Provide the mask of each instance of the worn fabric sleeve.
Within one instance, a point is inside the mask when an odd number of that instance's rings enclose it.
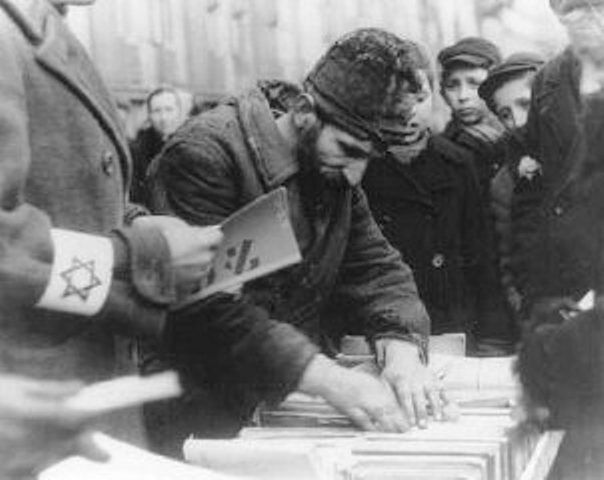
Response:
[[[206,302],[195,305],[170,317],[166,330],[165,358],[193,381],[202,380],[205,385],[210,384],[220,390],[233,391],[240,397],[244,397],[254,404],[262,400],[279,401],[287,394],[296,389],[300,378],[309,363],[318,352],[318,347],[312,344],[291,325],[270,319],[265,310],[225,294],[217,294]]]
[[[246,302],[234,303],[223,297],[215,302],[205,303],[174,315],[174,325],[186,330],[187,320],[198,316],[200,325],[188,322],[195,330],[187,341],[187,334],[176,334],[172,343],[174,351],[193,343],[196,354],[208,355],[205,371],[208,376],[216,375],[221,376],[223,382],[233,381],[248,385],[260,396],[285,394],[296,386],[307,364],[319,349],[301,332],[289,324],[270,319],[265,310]],[[190,141],[177,141],[166,148],[153,167],[152,205],[156,213],[167,213],[176,215],[193,224],[206,225],[218,223],[238,208],[239,199],[236,176],[228,154],[207,132]]]

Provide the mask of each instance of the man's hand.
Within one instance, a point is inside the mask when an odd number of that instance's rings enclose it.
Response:
[[[405,419],[392,391],[385,382],[366,373],[355,371],[339,366],[325,356],[319,354],[315,356],[305,371],[299,386],[299,390],[307,394],[320,396],[335,408],[350,418],[353,423],[360,428],[370,431],[403,432],[411,427]]]
[[[409,342],[393,339],[380,339],[376,343],[377,362],[383,366],[382,377],[391,387],[396,394],[397,399],[403,410],[406,422],[423,428],[427,428],[428,408],[430,408],[436,420],[443,420],[443,406],[447,402],[443,390],[439,386],[434,374],[421,362],[417,346]]]
[[[74,454],[84,455],[93,460],[102,461],[107,459],[107,455],[95,445],[86,429],[88,417],[66,406],[66,400],[80,390],[81,386],[78,382],[61,382],[34,380],[12,375],[0,375],[0,445],[0,478],[28,478],[55,462]]]
[[[199,227],[189,225],[180,219],[168,216],[145,216],[134,219],[133,226],[142,225],[160,230],[168,243],[177,289],[181,296],[185,296],[197,287],[208,272],[217,249],[222,241],[223,236],[219,226]]]

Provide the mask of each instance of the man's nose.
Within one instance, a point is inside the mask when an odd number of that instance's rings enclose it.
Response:
[[[404,94],[396,106],[396,116],[402,120],[403,122],[407,122],[415,113],[418,102],[416,95],[411,93],[406,93],[408,94]]]
[[[366,170],[369,159],[363,161],[359,160],[357,161],[343,170],[343,174],[347,181],[350,186],[356,186],[360,184]]]
[[[518,128],[522,127],[526,124],[528,115],[527,111],[521,108],[518,108],[512,111],[512,120],[514,128]]]

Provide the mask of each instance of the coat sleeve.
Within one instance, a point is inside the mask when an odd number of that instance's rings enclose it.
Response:
[[[200,381],[249,400],[254,405],[263,400],[280,401],[287,394],[296,389],[302,373],[319,349],[300,334],[289,324],[270,319],[266,310],[226,294],[216,294],[204,302],[192,306],[169,317],[161,361],[166,361],[194,382]],[[147,371],[158,358],[158,351],[147,345],[143,369]]]
[[[0,79],[0,303],[2,311],[10,314],[29,309],[33,312],[38,309],[37,304],[47,289],[52,275],[53,264],[62,245],[53,243],[52,236],[53,226],[48,214],[25,201],[25,189],[32,160],[30,146],[30,130],[28,114],[25,59],[21,53],[27,46],[23,38],[13,35],[14,29],[7,17],[0,11],[0,61],[3,65]],[[108,280],[110,286],[101,308],[93,317],[97,320],[106,320],[118,329],[142,328],[142,333],[156,333],[161,329],[164,319],[163,309],[138,294],[133,283],[126,278],[111,278],[111,271]],[[115,268],[127,271],[131,250],[141,251],[138,245],[114,238],[111,243],[117,257],[114,262]],[[130,272],[129,277],[140,277],[144,272],[140,271]],[[110,231],[103,237],[94,235],[90,237],[110,238]],[[130,319],[137,324],[129,324]],[[58,308],[56,314],[63,311]]]
[[[502,275],[501,280],[503,288],[514,287],[513,273],[510,269],[511,241],[511,212],[512,196],[514,188],[514,181],[509,170],[510,166],[507,163],[496,175],[491,183],[491,208],[493,213],[494,219],[495,232],[497,236],[497,244],[500,258],[499,262]]]
[[[289,324],[271,319],[266,310],[250,303],[223,297],[172,316],[171,323],[173,330],[171,358],[181,358],[189,352],[204,352],[208,357],[202,362],[210,375],[223,381],[248,385],[260,397],[283,395],[295,387],[304,370],[318,349],[302,332]],[[190,141],[175,141],[164,150],[152,168],[152,204],[155,212],[174,214],[193,224],[206,225],[218,223],[238,208],[239,197],[235,172],[228,154],[207,131]],[[198,322],[189,321],[197,315]]]
[[[388,336],[397,337],[417,343],[425,353],[430,326],[427,312],[419,297],[417,288],[410,267],[404,263],[399,253],[390,245],[381,232],[370,211],[365,194],[361,188],[354,188],[353,195],[351,229],[345,254],[339,273],[335,294],[351,307],[349,310],[356,313],[364,324],[365,334],[372,343],[379,338]]]

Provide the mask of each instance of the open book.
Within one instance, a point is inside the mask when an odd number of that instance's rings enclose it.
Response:
[[[283,186],[259,197],[230,216],[220,225],[224,239],[216,254],[211,270],[205,278],[200,290],[183,301],[177,308],[181,308],[218,292],[231,290],[246,282],[299,262],[302,258],[290,220],[287,198],[287,191]]]

